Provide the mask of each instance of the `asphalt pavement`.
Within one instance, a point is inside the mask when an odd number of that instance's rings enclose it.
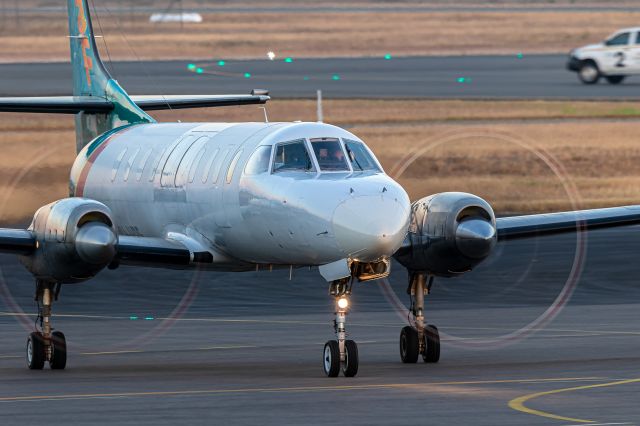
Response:
[[[144,425],[205,424],[293,424],[568,425],[592,420],[596,424],[640,424],[640,409],[637,403],[640,390],[640,287],[639,280],[640,228],[593,231],[587,239],[584,270],[575,265],[576,237],[571,235],[501,243],[493,258],[462,278],[437,280],[427,302],[427,321],[437,325],[443,335],[442,359],[438,364],[403,365],[398,356],[398,340],[406,304],[406,273],[395,263],[388,287],[376,282],[355,285],[347,331],[359,343],[360,369],[357,378],[325,378],[321,366],[322,344],[332,337],[332,302],[317,270],[295,270],[291,282],[287,272],[207,273],[128,268],[104,272],[89,283],[65,286],[54,308],[54,327],[65,332],[71,349],[66,371],[28,371],[24,364],[24,343],[34,321],[33,281],[14,256],[0,255],[0,421],[1,425],[126,424]],[[567,280],[573,269],[579,279],[575,288]],[[561,294],[572,294],[567,303],[557,301]]]
[[[525,53],[499,56],[441,56],[409,57],[385,59],[383,55],[375,58],[347,58],[307,59],[291,58],[291,62],[285,62],[285,58],[267,59],[265,51],[265,60],[228,60],[217,58],[206,61],[187,61],[115,62],[107,64],[113,75],[130,94],[209,94],[248,93],[255,88],[269,89],[275,98],[315,98],[317,89],[321,89],[325,98],[354,98],[511,99],[579,99],[620,100],[640,98],[640,77],[631,77],[618,86],[604,82],[591,86],[580,84],[575,73],[565,70],[567,55],[529,55]],[[70,65],[66,63],[22,63],[18,64],[0,64],[0,96],[28,96],[67,95],[71,94]]]

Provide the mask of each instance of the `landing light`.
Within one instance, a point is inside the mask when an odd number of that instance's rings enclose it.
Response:
[[[347,308],[349,304],[348,299],[344,298],[340,298],[338,301],[338,307],[341,309],[345,309]]]
[[[268,59],[273,61],[274,60],[276,56],[274,52],[273,51],[269,51],[267,54]]]

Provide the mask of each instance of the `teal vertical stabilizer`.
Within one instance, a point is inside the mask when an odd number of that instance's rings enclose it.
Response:
[[[69,25],[70,47],[73,83],[73,95],[77,97],[96,97],[113,103],[114,107],[111,111],[98,113],[80,112],[75,116],[77,149],[78,153],[85,145],[98,136],[114,128],[130,124],[156,122],[153,118],[147,114],[132,101],[128,95],[110,75],[101,60],[95,41],[87,0],[67,0]]]

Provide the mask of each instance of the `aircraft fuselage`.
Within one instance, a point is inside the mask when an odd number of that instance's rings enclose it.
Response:
[[[186,243],[199,245],[214,254],[213,269],[252,269],[257,264],[284,265],[320,265],[344,259],[365,262],[377,261],[389,257],[399,248],[407,232],[411,202],[402,187],[383,172],[376,159],[378,170],[360,170],[351,162],[348,170],[336,171],[322,170],[310,141],[319,138],[338,140],[347,153],[344,140],[362,142],[354,135],[337,127],[319,123],[165,123],[134,125],[115,130],[99,137],[81,151],[73,166],[70,182],[71,195],[85,197],[102,202],[112,210],[119,235],[186,239]],[[291,141],[303,141],[310,155],[310,170],[275,170],[277,145]],[[268,165],[255,170],[258,151],[263,152]]]

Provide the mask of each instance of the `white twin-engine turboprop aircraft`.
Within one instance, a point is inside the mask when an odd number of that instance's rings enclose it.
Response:
[[[336,339],[325,343],[322,362],[327,376],[356,376],[358,369],[358,350],[355,341],[346,339],[346,316],[353,282],[378,279],[388,275],[392,256],[408,270],[414,326],[403,327],[400,337],[401,361],[414,364],[421,354],[425,362],[438,362],[441,353],[437,328],[424,322],[424,299],[434,277],[452,277],[470,270],[485,259],[500,240],[640,223],[640,206],[623,207],[496,219],[490,204],[475,195],[456,192],[435,194],[411,203],[404,189],[387,174],[362,140],[339,127],[318,123],[157,123],[145,110],[265,103],[269,98],[264,94],[217,96],[130,96],[109,76],[98,56],[86,0],[68,0],[71,59],[73,74],[73,97],[0,98],[0,111],[75,114],[78,154],[70,175],[70,196],[38,209],[28,229],[0,229],[0,251],[17,254],[35,278],[41,328],[30,334],[25,351],[29,369],[42,369],[46,361],[54,369],[66,368],[66,346],[64,334],[51,328],[51,308],[62,284],[86,282],[104,268],[125,265],[239,271],[268,267],[318,266],[320,274],[329,282],[331,296],[335,299]]]

